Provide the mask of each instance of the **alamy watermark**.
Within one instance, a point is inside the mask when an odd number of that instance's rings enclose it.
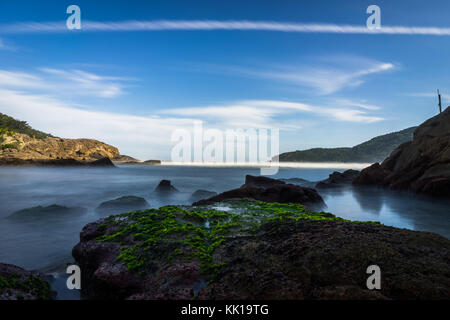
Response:
[[[232,164],[237,165],[253,165],[261,167],[260,171],[262,175],[273,175],[277,173],[279,168],[279,129],[275,128],[223,129],[204,129],[202,121],[194,121],[192,130],[184,129],[177,129],[173,131],[171,139],[174,145],[171,151],[171,161],[175,163],[196,163],[216,165],[224,164],[228,165]]]

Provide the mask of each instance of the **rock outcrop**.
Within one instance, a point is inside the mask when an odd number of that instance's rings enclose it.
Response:
[[[318,188],[330,188],[341,187],[347,185],[351,185],[353,180],[358,176],[359,172],[359,171],[351,169],[350,169],[341,173],[336,171],[329,175],[329,178],[326,179],[317,183],[315,187]]]
[[[450,196],[450,106],[442,113],[426,121],[417,128],[414,133],[413,141],[405,143],[401,145],[391,153],[389,157],[380,164],[375,164],[365,169],[354,179],[353,184],[358,185],[374,184],[388,187],[395,190],[410,190],[415,192],[427,194],[435,196]]]
[[[9,264],[0,263],[0,300],[52,300],[56,297],[56,293],[52,291],[49,283],[43,279],[45,279],[43,274],[37,271],[28,271],[16,266]]]
[[[255,176],[247,175],[246,177],[245,184],[239,188],[224,192],[210,198],[198,201],[193,203],[194,206],[200,205],[204,205],[231,199],[250,199],[271,202],[289,203],[314,204],[322,204],[324,203],[322,198],[315,189],[303,187],[299,186],[299,185],[287,184],[283,181],[262,176]]]
[[[73,256],[83,271],[82,294],[85,299],[231,299],[235,300],[278,299],[450,299],[450,240],[436,234],[394,228],[372,223],[351,222],[336,217],[329,213],[307,211],[303,205],[271,203],[240,200],[220,203],[221,212],[213,206],[199,207],[171,206],[112,216],[87,225],[80,235],[80,242],[73,248]],[[366,271],[371,264],[381,268],[381,290],[369,290],[366,285],[368,275]]]
[[[15,145],[17,148],[3,148],[0,152],[0,158],[11,158],[27,160],[44,160],[67,159],[73,159],[79,161],[94,161],[106,157],[112,159],[120,156],[119,152],[117,148],[96,140],[90,139],[66,139],[50,137],[42,139],[37,139],[28,135],[19,133],[15,133],[10,136],[5,134],[3,145]]]
[[[172,185],[170,180],[161,180],[157,187],[155,188],[154,192],[163,194],[167,194],[175,192],[178,192],[178,190]]]

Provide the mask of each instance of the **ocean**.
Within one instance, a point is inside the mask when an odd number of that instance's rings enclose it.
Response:
[[[191,204],[190,195],[199,188],[219,193],[242,185],[247,174],[260,175],[259,167],[224,167],[174,166],[121,165],[115,168],[0,167],[0,262],[14,264],[27,269],[37,269],[55,276],[53,286],[58,292],[58,298],[75,299],[79,298],[78,293],[65,290],[65,279],[64,272],[66,264],[73,262],[70,252],[79,239],[79,234],[83,226],[108,214],[99,214],[94,209],[102,202],[127,195],[133,195],[145,198],[153,208],[169,204]],[[349,187],[340,189],[319,191],[327,206],[323,209],[345,219],[367,221],[378,221],[386,225],[415,230],[432,231],[450,239],[450,200],[431,198],[406,192],[395,192],[374,187],[360,188]],[[70,207],[82,207],[88,209],[84,212],[54,217],[44,217],[15,220],[8,218],[14,211],[37,206],[47,206],[53,204]],[[307,168],[281,168],[274,178],[300,178],[312,181],[325,180],[332,171],[345,171],[341,166],[331,167]],[[168,197],[162,197],[153,192],[161,179],[169,179],[180,192]]]

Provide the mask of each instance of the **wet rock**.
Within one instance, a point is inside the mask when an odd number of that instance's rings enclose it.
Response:
[[[329,178],[326,179],[322,181],[319,181],[316,185],[317,188],[328,188],[341,187],[347,185],[351,185],[354,178],[358,176],[359,172],[359,171],[351,169],[350,169],[341,173],[336,171],[329,175]]]
[[[316,186],[317,182],[311,181],[305,179],[299,178],[290,178],[286,179],[278,179],[285,182],[286,183],[288,183],[298,185],[304,187],[313,188]]]
[[[249,234],[240,235],[235,233],[225,235],[223,241],[215,246],[209,263],[221,266],[210,282],[206,281],[200,261],[186,252],[186,256],[173,256],[169,259],[161,257],[175,251],[173,245],[182,243],[184,235],[178,232],[166,234],[151,250],[150,259],[143,265],[144,269],[130,269],[126,267],[131,259],[118,259],[124,249],[136,248],[136,237],[145,230],[139,230],[132,234],[122,234],[123,238],[111,242],[100,240],[105,236],[112,236],[121,230],[119,223],[135,225],[133,221],[124,221],[122,216],[112,220],[103,219],[85,226],[80,236],[80,242],[73,248],[73,256],[83,271],[82,297],[94,299],[233,299],[241,300],[292,299],[450,299],[450,240],[433,233],[406,230],[370,223],[358,223],[335,220],[286,220],[266,222]],[[369,290],[366,285],[367,275],[366,270],[369,265],[378,265],[382,271],[381,290]],[[167,215],[176,214],[172,206]],[[147,225],[154,230],[153,222]],[[136,219],[142,219],[146,216],[139,215]]]
[[[450,266],[447,261],[450,251],[450,240],[432,233],[404,230],[378,225],[329,221],[301,221],[297,222],[275,222],[264,225],[255,236],[230,239],[215,252],[216,262],[227,261],[214,282],[199,293],[199,299],[355,299],[448,299],[450,295]],[[366,286],[367,275],[366,268],[373,264],[378,265],[382,271],[381,290],[368,290]]]
[[[240,199],[244,198],[269,202],[292,203],[311,204],[322,204],[324,203],[322,198],[315,189],[303,187],[291,184],[287,184],[283,181],[265,177],[258,177],[247,175],[245,184],[239,188],[224,192],[210,198],[198,201],[193,203],[193,206],[210,204],[231,199]]]
[[[85,208],[77,207],[70,207],[62,206],[55,204],[48,206],[38,206],[24,209],[16,211],[7,218],[18,220],[39,219],[48,218],[55,218],[63,216],[70,216],[83,214],[87,211]]]
[[[250,186],[266,188],[271,187],[278,185],[285,185],[285,182],[280,180],[275,179],[263,176],[256,176],[246,175],[245,180],[245,186]]]
[[[361,171],[358,177],[354,180],[353,184],[357,185],[372,184],[388,187],[395,190],[409,190],[434,196],[450,196],[450,108],[448,108],[440,114],[426,121],[417,128],[414,133],[413,141],[402,144],[385,160],[380,164],[375,164]]]
[[[211,191],[199,189],[200,190],[197,190],[191,195],[190,200],[193,201],[197,201],[202,199],[206,199],[211,197],[217,195],[217,193]]]
[[[87,163],[87,165],[92,166],[109,167],[115,167],[115,166],[112,161],[109,158],[105,157],[104,157],[97,160],[90,162]]]
[[[28,271],[16,266],[9,264],[0,263],[0,300],[52,300],[56,297],[56,293],[52,291],[49,283],[45,280],[45,276],[41,273],[37,271]]]
[[[170,180],[161,180],[157,187],[155,188],[155,192],[160,193],[167,193],[178,192],[178,190],[172,185]]]
[[[113,214],[118,213],[144,209],[149,207],[149,204],[144,198],[130,195],[128,196],[123,196],[113,200],[106,201],[100,204],[96,209],[97,212]]]

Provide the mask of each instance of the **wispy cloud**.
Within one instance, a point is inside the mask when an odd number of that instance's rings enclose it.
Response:
[[[373,114],[375,109],[373,106],[350,101],[341,101],[333,106],[329,105],[312,105],[300,102],[269,100],[243,100],[225,104],[170,109],[152,108],[155,116],[139,116],[128,113],[118,113],[99,111],[88,105],[84,105],[82,109],[75,104],[66,100],[68,89],[83,95],[112,98],[117,96],[120,92],[114,90],[116,84],[127,80],[127,78],[106,76],[75,70],[68,71],[51,68],[41,68],[38,73],[29,73],[20,71],[0,70],[0,107],[2,112],[17,118],[29,121],[32,126],[62,137],[73,138],[87,137],[97,139],[119,147],[121,152],[143,159],[155,157],[167,159],[172,145],[170,139],[174,130],[182,128],[190,130],[195,121],[201,121],[209,128],[227,129],[276,128],[283,130],[299,129],[298,119],[302,120],[301,114],[307,114],[318,117],[322,120],[327,120],[360,123],[371,123],[383,120],[383,118]]]
[[[124,78],[103,76],[96,74],[87,72],[80,70],[66,70],[47,68],[39,68],[40,72],[28,73],[18,71],[0,70],[0,87],[10,88],[44,89],[50,92],[60,92],[64,91],[68,94],[75,95],[81,95],[105,98],[114,98],[124,93],[123,89],[125,81],[129,81],[131,79]]]
[[[280,81],[294,85],[298,88],[304,88],[306,87],[308,94],[328,95],[342,90],[346,88],[354,88],[359,86],[366,82],[370,76],[376,74],[394,70],[396,66],[392,63],[379,61],[358,56],[350,55],[337,55],[335,56],[327,56],[313,59],[305,58],[296,63],[274,67],[266,66],[265,69],[261,68],[244,67],[238,66],[204,65],[191,70],[198,72],[199,69],[203,72],[209,72],[235,76],[239,76]]]
[[[17,49],[16,47],[9,45],[5,44],[5,43],[1,37],[0,39],[0,50],[9,51],[16,51]]]
[[[249,21],[245,20],[237,21],[203,20],[167,20],[137,21],[133,20],[131,21],[116,21],[108,22],[86,21],[82,21],[82,31],[95,31],[110,32],[117,31],[121,32],[128,31],[150,31],[173,30],[230,30],[253,31],[269,31],[286,32],[309,33],[329,33],[352,34],[386,34],[409,35],[425,35],[446,36],[450,36],[450,28],[440,27],[400,26],[383,26],[379,29],[369,29],[365,26],[361,25],[349,25],[314,23],[305,23],[265,21]],[[0,33],[23,33],[46,32],[62,32],[67,31],[65,21],[59,22],[29,22],[0,25]]]
[[[229,104],[187,108],[180,108],[165,110],[161,113],[180,116],[198,117],[212,121],[219,122],[224,125],[246,128],[250,128],[255,127],[259,128],[270,127],[276,127],[287,130],[294,128],[291,124],[285,125],[280,121],[277,121],[277,116],[295,113],[307,113],[338,121],[366,123],[371,123],[384,120],[382,117],[371,115],[365,110],[354,108],[343,107],[339,108],[327,106],[311,105],[297,102],[293,102],[272,100],[245,100]]]

